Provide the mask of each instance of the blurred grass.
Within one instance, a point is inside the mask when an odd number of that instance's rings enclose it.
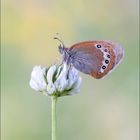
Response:
[[[96,80],[86,75],[82,74],[83,80],[81,91],[79,95],[62,98],[58,101],[58,140],[83,140],[87,139],[106,140],[138,140],[138,131],[139,127],[138,123],[139,105],[139,60],[139,41],[138,4],[138,0],[130,1],[132,0],[105,0],[86,0],[69,1],[61,0],[57,1],[43,0],[39,1],[27,0],[22,1],[14,0],[1,0],[1,7],[1,63],[1,109],[2,113],[1,120],[1,139],[4,140],[39,140],[51,140],[51,135],[50,99],[33,91],[29,86],[30,75],[33,65],[39,65],[48,66],[56,61],[56,57],[60,57],[57,50],[58,42],[52,39],[57,31],[61,34],[66,45],[70,46],[74,43],[85,40],[105,39],[119,42],[123,47],[125,51],[125,55],[123,63],[114,71],[108,76],[100,80]]]

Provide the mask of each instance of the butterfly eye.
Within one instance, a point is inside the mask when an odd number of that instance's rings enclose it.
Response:
[[[99,44],[96,45],[97,48],[101,48],[102,46]]]

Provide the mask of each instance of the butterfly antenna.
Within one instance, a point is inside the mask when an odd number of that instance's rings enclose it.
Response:
[[[63,46],[65,46],[63,41],[62,38],[59,33],[56,33],[56,36],[53,38],[59,41]]]

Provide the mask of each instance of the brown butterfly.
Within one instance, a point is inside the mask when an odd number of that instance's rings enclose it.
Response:
[[[59,47],[59,52],[62,54],[64,62],[65,62],[69,65],[70,64],[74,66],[79,71],[92,76],[93,77],[97,79],[99,79],[110,73],[121,61],[123,59],[124,51],[122,47],[116,43],[114,43],[110,41],[100,40],[102,41],[86,41],[74,44],[70,48],[66,48],[63,43],[59,38],[55,37],[55,39],[57,39],[62,43]]]

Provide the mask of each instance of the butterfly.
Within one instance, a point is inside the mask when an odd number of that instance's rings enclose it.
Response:
[[[62,44],[59,47],[59,51],[62,56],[63,56],[63,60],[67,65],[71,65],[75,67],[79,71],[92,76],[93,77],[97,79],[99,79],[105,76],[115,69],[122,60],[124,55],[124,51],[122,47],[118,44],[113,42],[104,40],[86,41],[77,43],[73,45],[69,48],[67,48],[59,38],[55,37],[54,39],[60,40]]]

